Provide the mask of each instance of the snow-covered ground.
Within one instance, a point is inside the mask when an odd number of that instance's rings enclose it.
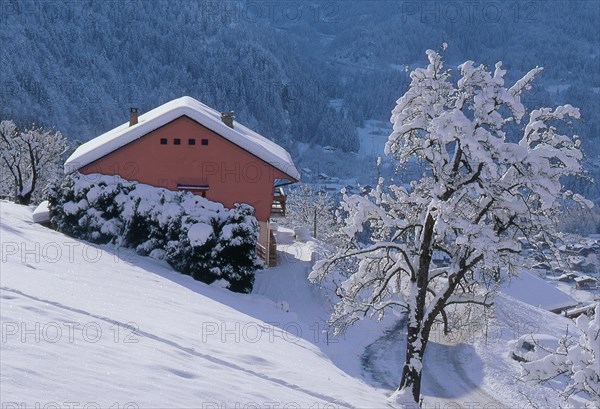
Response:
[[[249,295],[235,294],[215,286],[208,286],[172,270],[168,265],[123,249],[90,245],[32,223],[32,209],[0,201],[1,276],[0,309],[2,336],[0,363],[0,401],[4,407],[14,402],[27,408],[55,403],[59,408],[73,402],[104,407],[156,408],[160,407],[237,408],[254,407],[335,407],[386,408],[386,398],[399,382],[405,339],[401,317],[388,316],[385,322],[361,321],[343,337],[335,338],[322,333],[329,312],[331,295],[309,284],[306,279],[317,243],[296,241],[291,230],[280,228],[277,235],[279,266],[257,273],[254,291]],[[519,382],[520,365],[510,358],[511,341],[530,332],[561,336],[573,322],[500,293],[495,304],[493,318],[474,320],[469,327],[447,337],[436,334],[426,353],[423,391],[425,408],[529,407],[529,400],[544,407],[558,409],[559,402],[551,388]]]
[[[511,358],[512,346],[519,337],[530,333],[551,335],[557,337],[564,336],[568,329],[573,333],[575,329],[573,321],[524,303],[503,293],[499,293],[496,299],[493,314],[485,320],[481,316],[462,329],[445,336],[439,330],[433,335],[424,358],[423,388],[424,408],[531,408],[558,409],[565,404],[551,387],[559,387],[558,382],[548,386],[522,382],[520,364]],[[395,331],[390,331],[367,348],[365,355],[365,364],[370,382],[393,390],[402,371],[397,362],[403,362],[405,337],[400,322]],[[582,400],[582,406],[591,402]]]
[[[510,357],[512,343],[524,334],[542,333],[559,337],[564,335],[568,328],[574,329],[573,321],[536,307],[535,302],[545,303],[535,294],[541,284],[550,304],[570,300],[569,296],[554,289],[547,282],[527,274],[506,287],[496,298],[493,312],[487,313],[487,321],[481,315],[466,328],[445,337],[440,330],[435,334],[426,354],[423,384],[424,408],[530,408],[532,402],[539,404],[541,408],[559,408],[560,401],[556,393],[548,387],[520,382],[520,365]],[[324,294],[308,284],[306,280],[311,265],[310,261],[313,250],[319,250],[315,242],[301,243],[293,239],[291,230],[280,228],[277,236],[280,266],[258,273],[254,292],[270,298],[293,316],[306,339],[316,344],[344,371],[390,393],[397,387],[405,354],[405,327],[402,319],[387,316],[385,322],[362,321],[354,325],[342,339],[328,339],[313,332],[317,328],[322,328],[330,307]],[[528,291],[533,294],[524,298],[530,303],[523,302],[506,293],[521,296]]]
[[[0,202],[2,261],[0,304],[2,332],[0,371],[0,399],[3,409],[13,402],[26,408],[54,404],[59,408],[76,401],[80,406],[101,407],[161,408],[186,407],[246,407],[250,404],[262,407],[323,407],[328,403],[341,407],[381,407],[385,405],[385,395],[335,366],[318,347],[297,335],[291,315],[263,296],[234,294],[215,286],[208,286],[176,272],[164,264],[129,252],[88,245],[32,223],[30,208]],[[287,323],[287,333],[270,323]]]
[[[578,302],[566,293],[558,289],[546,280],[529,271],[524,271],[517,277],[513,277],[510,281],[504,282],[501,288],[503,292],[525,303],[550,311],[575,306]]]
[[[387,122],[375,120],[366,120],[363,127],[357,128],[357,130],[360,142],[359,155],[364,157],[371,158],[384,157],[384,147],[391,132],[391,124]]]
[[[262,294],[273,301],[282,309],[288,312],[287,316],[288,322],[283,324],[284,328],[291,323],[296,326],[295,333],[301,334],[308,341],[319,346],[337,366],[353,377],[361,378],[365,372],[361,360],[366,347],[380,338],[386,328],[394,325],[395,320],[391,317],[382,322],[366,319],[351,327],[348,332],[336,338],[326,332],[326,321],[330,314],[331,302],[334,295],[309,283],[307,278],[311,268],[311,258],[314,250],[318,250],[317,243],[310,241],[306,243],[294,240],[292,230],[280,227],[277,234],[279,266],[257,273],[253,294]]]

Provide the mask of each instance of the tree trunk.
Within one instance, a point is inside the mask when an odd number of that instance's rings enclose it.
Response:
[[[31,192],[28,193],[24,195],[17,195],[15,199],[15,202],[18,204],[25,205],[29,205],[31,201]]]
[[[424,322],[424,318],[426,307],[426,295],[428,283],[429,269],[431,261],[431,245],[435,221],[431,214],[428,214],[424,227],[422,235],[419,262],[419,267],[414,282],[416,289],[414,304],[409,306],[409,314],[407,328],[407,338],[406,357],[398,390],[407,389],[411,390],[415,402],[419,404],[420,396],[423,358],[431,327],[431,324]]]
[[[409,325],[408,330],[408,336],[406,350],[406,358],[403,367],[402,376],[398,390],[406,389],[410,390],[415,402],[419,403],[420,400],[421,388],[423,358],[427,342],[424,337],[420,327],[417,327]]]

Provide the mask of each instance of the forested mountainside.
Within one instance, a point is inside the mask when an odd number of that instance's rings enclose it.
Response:
[[[425,61],[424,49],[448,46],[445,52],[451,68],[468,59],[490,65],[501,59],[513,80],[537,65],[546,69],[537,79],[528,105],[553,105],[567,102],[581,108],[583,119],[575,124],[591,161],[599,156],[600,68],[600,36],[596,25],[600,18],[600,3],[594,0],[584,1],[443,2],[357,1],[224,1],[220,2],[164,1],[53,2],[4,0],[2,10],[2,97],[0,116],[23,122],[35,121],[58,128],[73,140],[86,140],[127,120],[127,107],[137,105],[143,112],[178,96],[190,95],[217,109],[236,111],[237,119],[292,150],[295,142],[335,146],[349,152],[358,150],[358,139],[354,127],[366,119],[388,119],[395,100],[407,89],[409,70]]]
[[[174,98],[190,95],[217,109],[235,111],[238,120],[287,146],[294,140],[325,145],[332,144],[345,150],[356,150],[358,145],[356,131],[351,122],[329,106],[324,79],[314,58],[295,37],[282,34],[266,20],[257,19],[238,2],[151,1],[55,2],[18,1],[3,9],[5,25],[2,30],[2,74],[3,90],[1,116],[23,121],[34,121],[56,126],[72,139],[86,140],[127,120],[128,106],[135,105],[143,112]]]

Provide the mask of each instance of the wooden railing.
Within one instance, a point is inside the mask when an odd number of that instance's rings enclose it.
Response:
[[[268,263],[269,267],[273,267],[277,265],[277,246],[276,239],[272,230],[270,230],[269,235],[269,252]]]
[[[286,197],[282,188],[281,187],[275,188],[273,198],[270,217],[274,218],[279,217],[285,217],[286,211]]]
[[[257,254],[262,260],[266,262],[268,267],[273,267],[277,265],[277,245],[275,237],[273,231],[269,231],[269,243],[267,247],[262,244],[257,242],[256,247]]]
[[[256,247],[257,254],[262,260],[267,261],[267,248],[261,244],[257,242]]]

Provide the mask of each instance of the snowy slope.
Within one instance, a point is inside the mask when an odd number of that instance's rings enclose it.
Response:
[[[537,304],[551,304],[569,297],[543,281],[526,272],[519,279],[515,278],[510,286],[506,285],[504,291],[519,295],[528,292],[525,303],[502,292],[497,295],[494,308],[483,317],[481,310],[474,314],[471,323],[447,335],[443,334],[440,326],[433,334],[425,356],[425,368],[422,391],[425,407],[431,408],[530,407],[529,400],[548,408],[558,409],[561,402],[556,393],[547,386],[527,384],[518,380],[521,373],[520,365],[510,357],[511,343],[523,335],[533,332],[560,337],[573,322],[568,319],[546,311]],[[405,357],[406,329],[404,319],[387,315],[385,321],[378,323],[366,319],[355,323],[344,337],[327,339],[315,331],[323,328],[330,306],[326,293],[308,284],[306,278],[310,270],[312,251],[319,251],[320,244],[310,241],[306,243],[295,241],[291,230],[279,227],[277,233],[279,266],[258,273],[253,292],[270,298],[283,310],[289,311],[295,321],[289,328],[321,348],[336,365],[352,376],[363,378],[369,383],[390,393],[396,388],[401,376],[401,365]]]
[[[359,155],[363,157],[375,158],[379,156],[385,159],[384,147],[391,132],[391,124],[388,122],[373,120],[366,120],[363,127],[357,129],[360,142]]]
[[[0,201],[1,272],[0,311],[2,334],[0,369],[0,402],[4,406],[14,401],[31,408],[55,402],[66,408],[67,402],[96,403],[101,407],[157,408],[162,407],[210,408],[249,407],[322,407],[328,402],[340,407],[379,408],[387,406],[385,398],[398,384],[406,339],[401,319],[389,315],[384,323],[360,321],[343,338],[328,338],[321,333],[329,308],[327,295],[306,281],[316,243],[295,241],[290,230],[278,229],[279,266],[258,273],[253,295],[241,295],[201,283],[171,270],[167,265],[125,250],[88,245],[32,223],[31,209]],[[557,409],[560,402],[550,387],[520,383],[520,365],[510,358],[511,341],[529,332],[561,336],[573,322],[500,293],[496,300],[493,317],[486,322],[475,319],[470,326],[447,337],[436,333],[426,355],[423,389],[426,407],[527,407],[529,400]]]
[[[320,244],[313,241],[304,243],[294,240],[292,230],[279,226],[277,234],[279,265],[257,273],[253,293],[263,295],[271,299],[283,310],[288,311],[288,321],[283,323],[284,327],[289,324],[289,330],[300,335],[308,341],[319,346],[336,365],[350,375],[359,378],[364,376],[364,368],[361,361],[366,347],[376,341],[387,328],[395,324],[396,317],[388,316],[381,322],[366,318],[354,324],[346,333],[336,337],[323,332],[326,328],[326,321],[330,315],[332,302],[336,301],[334,295],[309,283],[307,278],[312,266],[311,259],[313,251],[319,251]]]
[[[520,275],[504,283],[501,287],[502,292],[525,303],[550,311],[563,308],[571,307],[577,305],[577,301],[564,292],[558,289],[550,283],[528,271],[523,271]]]
[[[521,365],[510,357],[513,342],[523,335],[534,333],[548,335],[559,338],[568,333],[575,334],[575,325],[573,321],[562,316],[529,305],[507,295],[500,293],[495,302],[493,319],[488,322],[487,328],[488,338],[482,337],[477,339],[474,346],[477,354],[485,365],[485,373],[482,386],[495,398],[503,402],[508,407],[531,407],[531,402],[535,403],[542,408],[556,408],[565,407],[565,403],[553,388],[562,389],[565,385],[554,381],[548,384],[542,385],[521,381]],[[587,404],[593,406],[591,402],[580,397],[581,409]],[[559,380],[565,382],[564,378]]]
[[[28,408],[38,404],[78,402],[82,405],[93,402],[102,407],[132,403],[132,407],[231,407],[251,404],[275,407],[294,404],[304,407],[332,403],[340,407],[385,407],[385,394],[339,370],[316,346],[294,333],[294,317],[263,296],[234,294],[220,288],[194,281],[149,258],[136,256],[127,251],[88,245],[32,223],[31,209],[0,201],[1,223],[0,228],[2,255],[0,312],[3,338],[0,365],[0,400],[3,406],[11,402],[24,403]],[[289,333],[274,327],[266,322],[288,323]]]
[[[527,304],[500,292],[495,299],[493,310],[486,320],[481,317],[475,317],[470,324],[447,335],[437,331],[433,334],[424,358],[423,388],[422,392],[426,408],[530,408],[537,407],[547,409],[559,409],[564,403],[553,388],[559,384],[541,385],[521,381],[521,365],[511,357],[512,345],[520,336],[532,333],[551,335],[555,337],[562,337],[570,327],[573,332],[574,322],[566,318]],[[390,331],[368,348],[365,355],[367,368],[374,383],[393,390],[401,374],[401,368],[397,364],[405,359],[404,343],[406,338],[406,327],[400,322],[396,331]],[[586,401],[581,399],[583,408]]]

